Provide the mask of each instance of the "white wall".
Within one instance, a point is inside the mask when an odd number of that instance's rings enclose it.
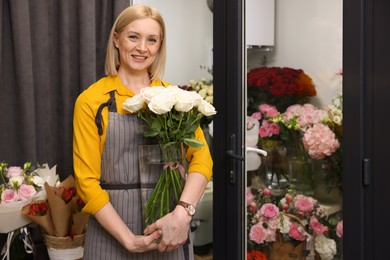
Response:
[[[205,70],[200,68],[200,66],[207,66],[211,67],[213,38],[213,16],[207,5],[206,0],[132,0],[133,4],[145,4],[154,7],[159,10],[163,17],[166,25],[167,35],[167,62],[164,76],[164,80],[176,85],[185,85],[192,79],[198,80],[203,77],[207,79],[211,79],[211,75]]]
[[[336,71],[342,67],[342,0],[276,0],[275,42],[274,53],[266,54],[268,62],[266,66],[277,66],[297,68],[303,69],[313,80],[317,91],[317,98],[313,101],[319,105],[326,105],[330,103],[333,96],[341,91],[341,83],[340,78],[335,75]],[[261,60],[264,54],[248,51],[248,69],[261,66]]]
[[[342,0],[276,0],[275,41],[274,52],[267,54],[268,66],[284,66],[303,69],[313,80],[317,91],[317,96],[313,101],[319,105],[327,105],[336,94],[342,90],[340,78],[336,75],[336,71],[342,67]],[[156,7],[164,17],[167,29],[167,44],[168,51],[167,64],[164,79],[178,85],[187,84],[189,80],[204,77],[208,79],[212,77],[205,70],[199,69],[201,65],[211,66],[211,52],[213,41],[213,16],[208,8],[205,0],[133,0],[133,4],[142,3]],[[248,69],[261,66],[261,61],[264,53],[248,51]]]

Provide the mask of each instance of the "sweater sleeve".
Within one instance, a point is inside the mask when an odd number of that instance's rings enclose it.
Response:
[[[107,192],[100,187],[100,171],[102,151],[101,150],[101,136],[98,135],[95,119],[94,111],[90,106],[85,92],[80,95],[76,101],[74,111],[74,118],[73,125],[74,129],[73,140],[73,152],[74,168],[77,192],[81,198],[86,204],[83,209],[83,213],[94,214],[109,202],[109,197]]]

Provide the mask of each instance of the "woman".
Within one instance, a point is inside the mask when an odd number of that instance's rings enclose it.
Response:
[[[161,79],[165,65],[166,54],[165,23],[156,9],[141,5],[135,5],[127,8],[119,15],[112,28],[108,42],[105,67],[107,76],[94,83],[76,99],[74,114],[74,131],[73,146],[74,168],[78,193],[87,204],[82,211],[91,215],[85,240],[84,259],[193,259],[192,247],[188,241],[190,220],[193,213],[190,209],[197,205],[212,174],[212,159],[202,131],[199,127],[195,133],[197,139],[206,144],[201,148],[187,150],[187,158],[191,158],[188,169],[189,173],[179,203],[174,210],[143,230],[142,223],[141,194],[139,186],[139,170],[138,145],[148,143],[140,128],[141,124],[136,115],[129,114],[121,107],[124,101],[138,93],[141,88],[166,85]]]

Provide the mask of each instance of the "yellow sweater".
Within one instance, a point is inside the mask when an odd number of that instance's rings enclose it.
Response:
[[[99,135],[97,127],[95,123],[95,117],[99,106],[108,101],[110,91],[115,90],[115,95],[118,113],[123,114],[129,113],[123,109],[122,105],[127,98],[134,96],[134,93],[122,84],[118,76],[109,76],[101,79],[80,94],[76,101],[74,109],[74,118],[73,125],[74,129],[73,144],[73,149],[74,171],[75,175],[77,192],[86,204],[82,211],[91,214],[97,213],[109,200],[108,193],[100,187],[101,164],[101,160],[106,134],[106,129],[108,122],[108,109],[103,109],[102,114],[103,135]],[[196,139],[202,141],[205,145],[199,149],[189,148],[187,152],[187,159],[189,163],[188,173],[198,172],[204,175],[209,181],[212,175],[212,159],[202,129],[198,128],[195,132]],[[151,83],[151,86],[162,86],[162,81],[156,80]],[[168,85],[165,81],[163,85]]]

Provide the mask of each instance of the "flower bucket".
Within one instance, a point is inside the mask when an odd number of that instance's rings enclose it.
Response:
[[[83,234],[74,236],[73,238],[68,236],[69,237],[58,237],[45,234],[44,237],[45,244],[46,244],[49,257],[52,260],[69,260],[82,259],[83,257],[84,245],[85,233]]]

